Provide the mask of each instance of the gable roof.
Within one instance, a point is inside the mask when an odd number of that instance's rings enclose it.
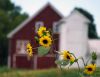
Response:
[[[49,6],[50,7],[60,16],[63,17],[63,16],[54,6],[49,3],[46,4],[46,5],[39,9],[41,10],[37,11],[39,12],[35,14],[34,15],[28,18],[23,22],[16,28],[9,33],[8,32],[7,38],[12,38],[15,33],[16,33],[24,27],[25,27],[28,22],[30,21],[36,16],[44,9]]]
[[[73,10],[72,11],[72,12],[67,16],[60,20],[57,24],[58,25],[65,24],[63,23],[67,22],[70,17],[75,13],[79,15],[81,17],[85,19],[86,23],[90,23],[90,20],[82,13],[75,9]]]
[[[90,23],[90,19],[83,13],[76,9],[73,10],[78,13],[81,17],[84,17],[87,22]]]
[[[66,19],[68,20],[69,18],[73,16],[73,14],[78,14],[80,18],[81,17],[84,18],[89,24],[90,20],[82,13],[75,9],[73,10],[72,11],[69,16],[65,17],[62,19],[60,20],[63,21]]]

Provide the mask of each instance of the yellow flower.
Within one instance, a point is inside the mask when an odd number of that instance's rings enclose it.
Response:
[[[42,35],[49,36],[50,36],[50,32],[46,30],[46,27],[42,26],[41,26],[38,31],[39,32],[37,32],[40,37],[44,36]]]
[[[30,43],[29,43],[26,45],[27,49],[30,48],[28,49],[32,49],[32,47]]]
[[[73,62],[75,61],[75,59],[71,54],[70,61]]]
[[[43,36],[43,32],[47,31],[46,30],[46,27],[42,26],[41,26],[38,31],[39,32],[37,32],[40,37]]]
[[[44,36],[39,39],[39,44],[45,47],[49,47],[52,43],[52,41],[50,37],[48,36]]]
[[[93,73],[96,69],[96,64],[90,64],[86,66],[85,67],[84,73],[89,75],[93,74]]]
[[[28,57],[29,55],[30,57],[34,55],[33,54],[32,47],[30,43],[29,43],[26,45]]]
[[[60,53],[62,56],[64,61],[65,60],[70,60],[72,62],[76,61],[75,60],[75,58],[68,52],[70,51],[66,51],[66,50]]]
[[[51,36],[49,31],[45,31],[46,36]]]

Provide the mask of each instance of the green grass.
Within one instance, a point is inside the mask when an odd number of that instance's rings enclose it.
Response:
[[[37,70],[27,70],[23,69],[25,70],[19,69],[9,69],[5,67],[1,67],[3,68],[0,68],[0,77],[79,77],[78,72],[78,70],[76,69],[71,69],[66,71],[64,70],[61,71],[60,69],[51,69]],[[97,68],[97,70],[93,77],[100,77],[100,68]]]

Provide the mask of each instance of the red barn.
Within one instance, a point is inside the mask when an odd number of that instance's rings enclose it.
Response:
[[[29,18],[22,23],[15,29],[6,36],[9,38],[9,49],[8,62],[8,66],[14,68],[21,68],[42,69],[47,68],[54,67],[56,66],[54,60],[55,62],[55,53],[53,51],[55,50],[50,50],[48,55],[41,57],[37,54],[37,49],[32,51],[34,52],[34,54],[31,60],[28,60],[26,52],[26,43],[30,41],[33,47],[33,48],[38,46],[35,41],[34,38],[34,37],[37,33],[36,32],[40,26],[44,26],[43,25],[47,27],[47,28],[51,28],[54,34],[53,36],[57,38],[59,35],[58,30],[56,25],[57,21],[59,21],[62,17],[62,16],[52,5],[48,4],[47,5],[43,7],[40,11],[30,18]],[[58,48],[58,41],[60,40],[57,40],[55,46],[57,50]]]

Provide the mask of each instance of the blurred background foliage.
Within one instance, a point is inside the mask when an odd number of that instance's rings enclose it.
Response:
[[[74,8],[77,10],[81,13],[87,18],[90,20],[90,23],[88,23],[89,27],[88,25],[88,38],[93,39],[98,39],[99,38],[97,33],[96,26],[94,22],[94,20],[93,15],[89,13],[90,12],[83,10],[85,9],[79,8]]]
[[[7,34],[15,28],[23,21],[27,18],[28,18],[28,14],[24,13],[21,13],[21,7],[17,6],[16,7],[13,3],[12,4],[10,0],[0,0],[0,65],[2,66],[7,64],[8,49],[8,43]],[[88,32],[89,30],[88,37],[91,39],[97,39],[98,37],[95,24],[94,23],[94,19],[92,15],[86,11],[80,8],[74,8],[78,10],[86,16],[91,22],[90,24],[89,22],[89,28]]]
[[[21,13],[21,8],[19,6],[15,6],[13,3],[12,4],[10,0],[0,0],[0,65],[4,65],[7,64],[7,60],[8,50],[8,43],[7,34],[16,27],[23,21],[28,17],[28,14],[24,13]]]

